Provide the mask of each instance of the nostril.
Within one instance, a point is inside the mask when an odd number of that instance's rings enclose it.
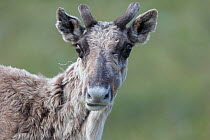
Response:
[[[104,98],[104,99],[108,99],[109,97],[109,93],[107,93]]]
[[[91,95],[88,93],[87,92],[87,97],[88,99],[92,99]]]

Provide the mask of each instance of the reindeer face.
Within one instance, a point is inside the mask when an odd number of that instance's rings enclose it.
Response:
[[[70,15],[66,14],[62,8],[58,8],[57,17],[58,20],[56,26],[62,35],[65,41],[71,41],[76,48],[79,57],[78,61],[80,68],[80,74],[85,83],[83,89],[86,108],[93,111],[98,110],[104,109],[108,105],[112,104],[116,95],[117,90],[125,80],[127,71],[127,63],[131,50],[135,43],[143,43],[148,39],[149,33],[155,30],[157,15],[157,10],[151,10],[137,17],[133,22],[130,27],[126,28],[126,24],[131,21],[139,9],[139,4],[135,3],[131,3],[128,8],[126,12],[120,17],[116,20],[112,22],[97,22],[92,16],[89,9],[86,5],[79,5],[79,11],[83,19],[85,26],[85,28],[81,25],[79,20],[77,18]]]
[[[85,75],[86,79],[85,84],[86,82],[85,93],[86,107],[91,110],[96,110],[104,108],[108,105],[112,103],[118,88],[123,82],[125,78],[127,69],[127,59],[131,50],[133,44],[130,43],[126,35],[121,32],[117,26],[112,23],[103,22],[99,22],[98,24],[93,26],[87,34],[77,42],[76,48],[81,50],[79,54],[81,62],[82,71]]]

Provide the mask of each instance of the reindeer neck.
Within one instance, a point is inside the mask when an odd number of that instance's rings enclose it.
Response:
[[[78,64],[76,61],[75,63],[69,66],[66,71],[65,71],[52,79],[50,84],[52,85],[53,89],[51,89],[50,96],[50,101],[45,105],[49,108],[50,106],[51,118],[49,119],[53,118],[54,122],[51,124],[55,131],[54,132],[54,136],[59,139],[70,138],[73,140],[79,138],[78,133],[80,136],[82,135],[81,130],[86,119],[89,114],[89,112],[85,107],[84,102],[84,98],[82,94],[82,85],[83,85],[82,81],[79,77],[78,72]]]
[[[107,107],[105,110],[97,111],[89,111],[85,108],[84,101],[84,96],[82,93],[83,82],[79,75],[79,66],[78,62],[76,62],[70,66],[69,67],[65,72],[55,77],[56,81],[53,85],[59,85],[60,87],[60,93],[59,97],[60,101],[57,106],[52,108],[57,108],[56,119],[58,122],[58,124],[53,123],[55,130],[63,130],[61,131],[55,131],[55,135],[57,136],[61,136],[62,134],[62,138],[64,138],[74,140],[78,139],[85,140],[97,140],[101,139],[102,134],[104,126],[104,124],[111,110],[112,106]]]

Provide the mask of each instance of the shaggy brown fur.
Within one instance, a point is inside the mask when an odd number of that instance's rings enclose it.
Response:
[[[52,79],[48,79],[42,76],[33,75],[29,73],[24,70],[20,70],[15,68],[0,66],[0,124],[0,132],[1,140],[10,139],[34,139],[38,140],[45,139],[55,139],[57,140],[71,137],[71,139],[76,139],[83,136],[80,136],[77,134],[84,135],[77,132],[81,130],[85,120],[88,117],[89,111],[86,110],[79,100],[81,100],[81,95],[80,91],[74,88],[79,87],[81,83],[78,77],[73,64],[69,69],[69,70],[63,73]],[[80,110],[78,112],[75,110]],[[73,93],[70,91],[74,91]]]
[[[0,129],[0,140],[6,140],[10,139],[21,140],[66,140],[64,139],[77,140],[90,139],[97,139],[95,134],[100,127],[103,127],[104,122],[101,120],[108,115],[111,109],[111,106],[104,110],[103,111],[91,112],[86,109],[83,103],[83,97],[81,91],[77,89],[83,85],[82,81],[79,77],[78,72],[78,67],[77,63],[74,63],[63,73],[51,79],[31,74],[26,71],[10,67],[0,66]],[[96,122],[97,124],[93,126],[90,124]],[[89,135],[85,133],[88,131]]]

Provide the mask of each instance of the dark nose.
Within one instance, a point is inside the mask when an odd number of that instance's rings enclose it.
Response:
[[[99,87],[90,87],[92,88],[88,88],[87,93],[87,102],[90,103],[106,103],[108,100],[109,102],[110,96],[109,88]]]

